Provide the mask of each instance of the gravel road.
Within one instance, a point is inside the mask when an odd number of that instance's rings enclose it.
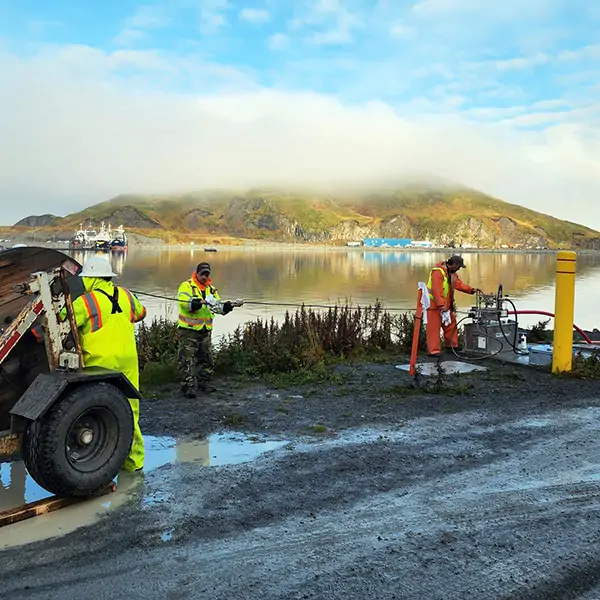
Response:
[[[600,398],[598,382],[554,378],[544,373],[489,362],[489,372],[447,379],[438,394],[411,389],[408,375],[394,368],[394,362],[340,366],[332,381],[289,389],[270,389],[263,383],[225,379],[217,382],[223,391],[195,402],[179,397],[172,388],[157,392],[143,404],[142,427],[147,434],[193,439],[228,427],[289,442],[249,463],[217,466],[175,462],[147,472],[126,503],[96,522],[64,536],[0,552],[0,592],[7,599],[200,599],[403,599],[536,600],[600,598]]]

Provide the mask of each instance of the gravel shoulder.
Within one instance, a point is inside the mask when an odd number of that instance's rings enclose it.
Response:
[[[192,401],[179,396],[175,387],[157,391],[143,403],[141,422],[143,433],[196,439],[226,428],[290,441],[286,446],[248,463],[211,468],[179,462],[146,473],[127,504],[107,514],[101,521],[65,536],[0,552],[0,588],[3,597],[14,599],[147,598],[274,599],[512,599],[541,600],[600,597],[600,438],[597,425],[600,414],[599,383],[558,377],[520,367],[487,362],[488,372],[447,378],[438,394],[412,389],[409,375],[393,367],[403,359],[340,365],[327,382],[280,389],[231,377],[218,379],[219,393]]]

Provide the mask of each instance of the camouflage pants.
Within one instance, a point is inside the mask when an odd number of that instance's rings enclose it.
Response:
[[[198,387],[205,386],[210,380],[213,374],[214,364],[212,344],[212,331],[203,330],[201,331],[196,331],[179,328],[179,345],[178,352],[179,368],[181,376],[181,386],[184,391],[196,391]]]

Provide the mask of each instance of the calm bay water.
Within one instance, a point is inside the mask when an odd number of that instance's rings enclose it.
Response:
[[[133,248],[125,255],[114,254],[111,258],[121,284],[134,290],[174,297],[181,281],[188,278],[197,264],[204,261],[211,262],[214,281],[223,299],[243,298],[247,301],[282,303],[329,304],[346,301],[366,305],[380,298],[385,307],[414,308],[418,281],[426,281],[431,267],[448,256],[442,253],[360,249],[262,248],[221,249],[216,253],[207,253],[200,249],[151,249]],[[460,271],[462,279],[489,292],[496,292],[499,283],[503,285],[504,293],[511,296],[519,309],[536,309],[554,312],[555,255],[546,254],[483,254],[470,253],[465,255],[467,270]],[[587,329],[600,328],[600,318],[597,313],[597,298],[600,291],[600,255],[580,255],[578,259],[575,318],[576,324]],[[225,317],[217,317],[214,331],[217,335],[233,331],[236,326],[259,317],[281,317],[289,307],[269,307],[248,304]],[[160,316],[177,319],[177,303],[139,295],[148,309],[150,318]],[[458,309],[467,309],[473,301],[472,297],[457,293]],[[531,325],[543,318],[535,317],[520,317],[521,324]],[[73,253],[79,263],[85,260],[83,253]]]

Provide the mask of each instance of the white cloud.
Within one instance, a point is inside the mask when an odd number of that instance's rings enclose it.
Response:
[[[465,110],[463,114],[465,117],[479,119],[496,121],[502,119],[507,119],[521,114],[528,108],[524,106],[514,106],[505,108],[489,107],[482,107]]]
[[[287,35],[281,33],[277,33],[272,35],[268,39],[268,45],[271,50],[277,50],[281,49],[285,47],[289,44],[289,39]]]
[[[549,99],[540,101],[534,103],[531,108],[537,110],[548,110],[568,107],[572,104],[570,102],[564,99]]]
[[[178,70],[178,64],[171,61],[156,51],[119,50],[112,52],[108,52],[85,45],[72,44],[61,46],[47,46],[43,52],[34,57],[28,62],[17,62],[22,68],[29,69],[35,72],[39,69],[42,74],[47,75],[54,72],[59,76],[67,73],[74,78],[79,77],[89,78],[102,77],[111,72],[117,72],[122,69],[138,69],[145,72],[152,71],[166,71],[174,73]]]
[[[152,5],[144,5],[139,8],[133,16],[129,20],[127,25],[133,28],[148,29],[159,28],[165,26],[168,22],[168,21],[165,15],[158,6]]]
[[[133,15],[126,21],[124,29],[113,39],[113,43],[117,46],[126,47],[130,46],[144,37],[146,30],[159,29],[169,25],[169,20],[166,15],[158,5],[144,5],[139,7]]]
[[[571,61],[591,59],[600,60],[600,44],[591,44],[575,50],[570,50],[564,51],[559,54],[559,60]]]
[[[130,28],[125,29],[119,34],[114,38],[113,43],[118,46],[130,46],[144,37],[144,32],[138,29]]]
[[[435,16],[462,11],[469,11],[484,8],[479,0],[421,0],[413,5],[412,11],[420,16]]]
[[[61,21],[57,20],[33,20],[26,23],[27,33],[33,36],[37,36],[45,34],[54,29],[59,28],[64,28],[65,24]]]
[[[416,17],[427,20],[443,20],[446,24],[451,21],[477,18],[479,26],[484,22],[489,25],[497,25],[499,21],[507,22],[515,25],[514,19],[517,19],[516,25],[526,20],[535,22],[542,21],[556,14],[558,10],[565,5],[565,0],[509,0],[504,0],[500,2],[489,2],[481,0],[418,0],[413,4],[410,12]],[[475,24],[471,21],[466,24],[472,28]]]
[[[410,28],[400,24],[396,24],[391,27],[390,32],[393,37],[398,38],[405,38],[410,36],[412,32]]]
[[[7,116],[0,124],[0,200],[3,206],[2,219],[6,224],[32,213],[69,211],[126,192],[155,193],[260,184],[360,184],[425,172],[458,181],[513,202],[577,221],[580,214],[587,224],[600,228],[600,173],[596,165],[600,154],[599,106],[561,107],[560,123],[532,130],[512,121],[531,110],[493,116],[507,120],[497,126],[478,122],[484,116],[458,112],[465,99],[458,93],[435,101],[416,101],[396,112],[385,102],[347,104],[317,93],[284,92],[259,87],[248,74],[226,66],[206,64],[194,57],[166,57],[158,53],[127,51],[108,53],[91,47],[75,46],[46,48],[38,55],[23,60],[0,52],[0,87],[13,93],[0,95],[0,114]],[[186,76],[186,92],[165,92],[159,80]],[[536,107],[546,120],[551,118],[559,104]],[[135,78],[125,79],[121,70],[131,73],[132,68],[140,72]]]
[[[349,30],[346,28],[336,28],[327,31],[317,32],[307,37],[306,40],[309,44],[320,45],[337,45],[350,43],[352,39]]]
[[[503,60],[494,61],[493,63],[496,68],[501,71],[518,70],[524,70],[533,67],[545,64],[550,60],[549,56],[543,53],[539,53],[535,55],[524,57],[519,57]]]
[[[270,12],[264,9],[257,9],[247,8],[240,11],[240,19],[253,23],[264,23],[270,20]]]
[[[200,19],[199,28],[201,33],[206,34],[213,34],[227,23],[225,12],[232,8],[228,0],[198,0],[199,21]]]
[[[293,19],[289,25],[292,30],[308,29],[312,32],[305,38],[308,43],[314,45],[338,45],[350,43],[353,39],[352,35],[354,30],[362,27],[363,23],[358,15],[350,11],[338,0],[311,0],[306,3],[304,14]]]

